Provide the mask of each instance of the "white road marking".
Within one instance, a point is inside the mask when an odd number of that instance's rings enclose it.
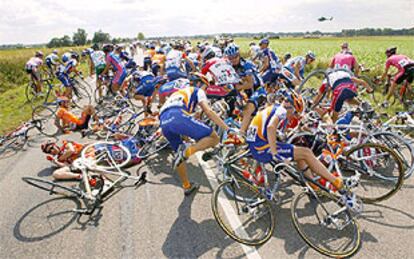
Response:
[[[216,175],[206,162],[201,159],[202,155],[200,152],[196,154],[198,161],[206,175],[209,182],[213,189],[217,189],[218,183]],[[224,199],[219,199],[220,202],[226,216],[229,220],[230,223],[235,230],[241,223],[237,217],[235,217],[235,213],[228,201]],[[248,259],[260,259],[262,258],[255,247],[251,247],[243,244],[239,244],[242,248]],[[240,229],[243,236],[248,234],[242,229]]]

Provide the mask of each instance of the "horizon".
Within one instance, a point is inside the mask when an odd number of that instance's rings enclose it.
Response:
[[[140,31],[147,37],[189,37],[193,35],[215,35],[225,33],[253,33],[268,32],[285,33],[292,32],[320,31],[326,33],[340,32],[344,29],[385,28],[397,29],[414,27],[414,22],[411,17],[414,12],[414,6],[411,0],[396,0],[392,2],[386,0],[370,1],[344,0],[340,2],[329,0],[282,0],[278,1],[262,0],[252,8],[252,2],[244,0],[203,1],[202,8],[196,8],[197,3],[190,0],[167,1],[163,0],[110,0],[103,3],[97,0],[86,1],[80,0],[72,0],[70,5],[50,0],[37,0],[31,1],[19,0],[9,1],[1,0],[0,6],[3,10],[7,10],[0,19],[0,45],[22,44],[26,45],[43,44],[48,42],[54,37],[72,36],[78,27],[86,30],[89,39],[100,29],[113,37],[134,38]],[[333,21],[319,22],[317,18],[333,16]]]

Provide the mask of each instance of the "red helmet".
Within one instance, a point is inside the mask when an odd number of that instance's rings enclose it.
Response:
[[[46,153],[50,153],[51,148],[49,147],[54,146],[58,147],[57,146],[56,142],[52,140],[49,140],[45,142],[46,143],[41,144],[41,148],[42,152]]]

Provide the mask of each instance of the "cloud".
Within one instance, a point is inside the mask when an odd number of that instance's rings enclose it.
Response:
[[[0,7],[3,11],[0,21],[0,44],[11,43],[32,43],[47,42],[53,37],[60,37],[66,34],[71,36],[77,28],[85,28],[91,38],[95,31],[101,29],[116,37],[132,37],[141,31],[147,36],[208,34],[226,32],[251,32],[272,31],[277,32],[322,30],[323,31],[339,31],[345,28],[380,27],[388,27],[399,28],[413,26],[414,22],[411,17],[414,12],[414,6],[411,0],[374,0],[361,1],[353,0],[261,0],[257,1],[247,0],[215,0],[211,1],[175,0],[73,0],[69,2],[50,0],[1,0]],[[321,23],[316,20],[321,16],[334,16],[334,21]]]

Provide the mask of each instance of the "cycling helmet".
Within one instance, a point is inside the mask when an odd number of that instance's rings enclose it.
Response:
[[[293,105],[294,108],[297,113],[302,113],[304,109],[304,102],[302,98],[302,96],[291,90],[287,91],[286,90],[283,94],[285,98],[285,102],[286,101]]]
[[[264,38],[260,40],[259,45],[265,44],[268,45],[269,44],[269,40],[266,38]]]
[[[225,48],[224,53],[226,56],[233,57],[239,55],[239,48],[236,44],[232,43],[233,44],[230,44]]]
[[[69,59],[68,55],[62,55],[62,62],[65,63],[69,60]]]
[[[204,85],[209,86],[209,82],[208,78],[204,75],[198,72],[194,72],[196,73],[191,73],[188,79],[189,79],[191,85],[195,87],[200,88],[204,86]]]
[[[107,44],[103,45],[103,46],[102,50],[106,53],[113,51],[113,47],[114,48],[112,44]]]
[[[124,44],[116,44],[115,46],[115,50],[119,51],[123,49],[124,48]]]
[[[210,59],[214,57],[215,57],[215,53],[214,49],[210,47],[206,47],[202,54],[202,57],[203,61],[209,60]]]
[[[397,48],[398,47],[396,47],[392,46],[394,47],[387,48],[385,53],[387,57],[389,57],[395,54],[396,54]]]
[[[251,42],[250,41],[249,46],[255,46],[257,44],[255,42]]]
[[[306,55],[306,57],[311,58],[309,59],[315,60],[316,56],[313,52],[309,50]]]
[[[55,146],[58,147],[55,141],[51,140],[49,140],[41,144],[41,148],[42,152],[47,153],[49,154],[51,150],[51,146]]]
[[[284,57],[284,61],[286,61],[292,57],[291,53],[290,52],[286,52],[288,53],[285,53]]]
[[[41,58],[44,56],[43,52],[41,51],[36,51],[35,56]]]
[[[349,48],[349,44],[346,42],[345,42],[341,44],[341,49],[348,49]]]
[[[51,52],[54,54],[58,54],[58,50],[56,49],[55,49]]]

